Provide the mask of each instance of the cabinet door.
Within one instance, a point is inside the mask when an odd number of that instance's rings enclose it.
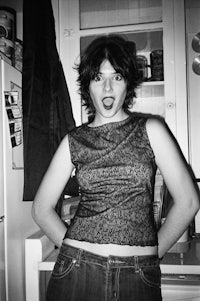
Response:
[[[163,33],[164,55],[165,83],[165,118],[171,130],[176,137],[186,159],[188,161],[188,127],[187,104],[186,70],[186,60],[185,37],[185,11],[184,0],[163,0]]]
[[[196,178],[200,179],[200,158],[199,160],[200,152],[200,139],[199,135],[200,121],[200,66],[199,62],[200,60],[200,41],[199,43],[200,21],[199,17],[200,11],[200,7],[198,1],[186,1],[186,19],[187,41],[187,71],[188,87],[189,109],[189,132],[190,158],[190,162],[194,171]]]
[[[128,0],[124,2],[122,8],[121,1],[100,1],[86,0],[82,1],[74,0],[60,0],[60,26],[61,30],[60,43],[60,54],[68,84],[72,102],[73,111],[76,121],[80,123],[87,121],[87,115],[81,105],[81,101],[77,91],[76,79],[77,75],[73,69],[74,65],[79,59],[80,53],[89,42],[97,36],[107,33],[117,33],[125,36],[131,40],[135,40],[137,47],[138,55],[145,57],[150,65],[150,53],[155,50],[159,50],[163,51],[162,7],[162,0],[149,1]],[[150,80],[144,83],[143,88],[138,90],[138,97],[134,102],[134,106],[133,110],[138,111],[147,112],[164,115],[165,106],[164,99],[164,83],[162,79],[153,82]],[[151,68],[148,68],[148,80],[151,76]]]
[[[127,27],[126,31],[122,28],[119,27],[115,28],[115,32],[124,37],[130,41],[135,42],[136,46],[137,55],[137,59],[141,60],[141,66],[140,71],[141,75],[144,79],[144,81],[140,88],[138,88],[136,92],[137,96],[133,101],[133,105],[130,111],[135,112],[149,113],[159,115],[165,117],[165,105],[164,90],[163,67],[163,30],[160,28],[142,29],[135,32],[133,27],[132,29]],[[93,40],[99,35],[98,33],[90,34],[88,33],[80,35],[80,52],[82,52],[89,44]],[[153,59],[152,58],[153,54],[157,56],[157,61],[160,60],[161,62],[158,69],[156,75],[151,67]],[[82,107],[82,122],[87,122],[87,115]]]
[[[188,80],[189,102],[189,113],[190,131],[189,135],[190,139],[190,159],[192,167],[195,173],[195,177],[199,179],[200,179],[200,166],[199,162],[200,148],[199,129],[200,125],[200,100],[199,102],[200,96],[200,75],[197,74],[193,71],[192,66],[195,59],[199,57],[200,59],[200,54],[196,53],[191,47],[192,43],[192,39],[193,40],[195,36],[195,31],[194,33],[190,33],[187,35],[188,55]]]
[[[60,54],[66,76],[72,103],[73,112],[77,125],[87,121],[87,114],[82,106],[76,82],[77,74],[73,67],[79,60],[81,47],[98,35],[109,33],[113,33],[124,34],[132,39],[136,39],[138,47],[138,54],[146,57],[149,64],[150,53],[154,50],[162,50],[164,62],[164,80],[158,81],[146,81],[138,92],[138,97],[134,101],[134,105],[133,110],[148,113],[162,115],[165,119],[180,145],[187,160],[188,157],[187,124],[187,112],[186,81],[184,28],[184,0],[159,0],[147,1],[131,0],[123,1],[123,8],[120,1],[111,0],[109,1],[77,0],[60,0]],[[162,35],[162,43],[155,44]],[[146,41],[148,43],[142,47],[142,42]],[[151,76],[151,69],[149,77]]]
[[[187,288],[185,285],[180,285],[178,286],[174,285],[170,285],[171,288],[162,288],[162,293],[163,301],[200,301],[199,289],[197,287],[189,286],[188,284]]]

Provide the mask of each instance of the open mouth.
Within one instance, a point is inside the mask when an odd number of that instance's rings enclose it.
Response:
[[[112,97],[105,97],[104,99],[103,97],[102,103],[103,101],[103,105],[106,110],[108,110],[112,109],[114,102],[114,98]]]

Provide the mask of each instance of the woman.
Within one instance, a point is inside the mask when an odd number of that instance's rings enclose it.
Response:
[[[78,127],[69,133],[62,141],[53,159],[36,195],[33,205],[33,218],[50,239],[61,249],[50,280],[47,292],[47,300],[72,301],[118,300],[123,301],[132,300],[153,301],[162,300],[160,285],[161,279],[159,261],[182,234],[188,226],[199,208],[199,200],[191,177],[179,149],[176,145],[164,122],[152,117],[129,113],[128,109],[135,94],[135,90],[139,84],[135,54],[133,50],[133,44],[116,35],[99,37],[89,45],[82,57],[80,64],[77,68],[79,73],[78,82],[80,86],[80,93],[88,110],[92,115],[91,122]],[[55,206],[74,168],[80,188],[81,200],[74,218],[68,230],[55,211]],[[153,213],[153,196],[156,168],[160,169],[166,184],[173,198],[174,203],[164,223],[157,233]]]

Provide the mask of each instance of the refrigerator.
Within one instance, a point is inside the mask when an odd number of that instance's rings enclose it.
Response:
[[[8,286],[9,278],[8,273],[9,247],[10,249],[9,243],[13,238],[12,220],[15,209],[14,203],[18,200],[22,201],[23,187],[23,147],[22,140],[23,142],[22,133],[22,109],[21,96],[22,92],[21,85],[21,73],[16,69],[12,67],[9,61],[6,62],[5,56],[4,58],[0,58],[0,93],[1,97],[0,118],[0,241],[0,301],[8,300]]]
[[[14,68],[7,59],[0,54],[0,301],[17,301],[15,300],[25,301],[25,239],[39,229],[32,219],[31,214],[31,210],[32,202],[23,202],[23,195],[24,174],[23,163],[23,140],[22,117],[22,76],[21,72]]]

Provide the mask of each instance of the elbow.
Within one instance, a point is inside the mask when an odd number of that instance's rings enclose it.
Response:
[[[47,221],[52,215],[53,212],[55,212],[55,208],[54,208],[48,204],[46,204],[40,200],[36,199],[36,201],[35,199],[32,205],[31,212],[31,214],[33,219],[38,226],[42,226],[44,223],[44,221]]]
[[[200,203],[199,200],[198,195],[193,195],[193,196],[185,198],[182,198],[182,202],[178,204],[179,212],[182,212],[183,216],[188,216],[188,218],[192,219],[197,213],[200,207]],[[174,204],[176,207],[175,203]]]
[[[34,221],[38,224],[39,216],[40,216],[39,211],[35,203],[33,202],[31,210],[31,215]]]
[[[200,202],[198,197],[194,198],[191,200],[189,211],[190,210],[192,213],[193,211],[194,217],[196,215],[200,208]]]
[[[43,221],[45,217],[45,213],[44,208],[40,208],[42,207],[36,202],[33,202],[32,209],[31,208],[31,213],[32,217],[36,224],[38,224],[40,227],[41,221]]]
[[[199,198],[196,203],[195,210],[195,214],[199,211],[200,207],[200,203]]]

